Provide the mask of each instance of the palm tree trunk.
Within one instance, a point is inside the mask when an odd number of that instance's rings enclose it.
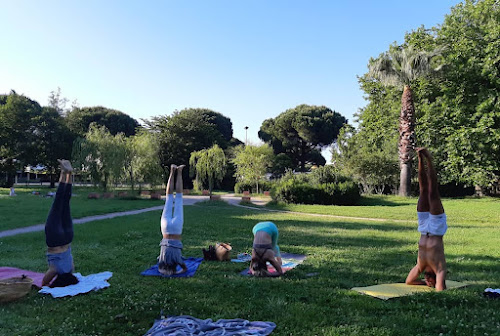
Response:
[[[399,196],[409,196],[411,189],[411,176],[413,156],[416,141],[415,130],[416,117],[411,88],[407,85],[405,85],[402,97],[402,104],[399,121],[399,146],[400,174],[400,181]]]

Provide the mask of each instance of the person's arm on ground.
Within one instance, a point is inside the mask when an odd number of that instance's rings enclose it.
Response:
[[[436,283],[435,287],[436,291],[441,291],[446,289],[446,270],[441,270],[436,273]]]
[[[417,265],[412,268],[412,269],[409,273],[406,279],[405,283],[408,285],[424,285],[426,284],[423,280],[419,279],[421,272],[420,267]]]
[[[276,270],[279,275],[282,275],[283,273],[281,265],[281,258],[278,257],[278,258],[271,258],[269,261],[271,264]],[[279,258],[279,262],[277,259]]]
[[[186,265],[187,264],[181,264],[182,271],[178,273],[180,274],[184,273],[188,271],[188,269]]]
[[[42,286],[48,286],[52,280],[57,274],[57,273],[53,268],[49,268],[45,274],[42,281]]]

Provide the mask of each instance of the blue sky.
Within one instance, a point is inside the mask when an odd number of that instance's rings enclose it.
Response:
[[[0,93],[8,93],[12,88],[46,106],[49,92],[60,87],[64,97],[78,100],[80,106],[100,105],[119,110],[137,119],[168,114],[187,107],[202,107],[217,111],[232,119],[234,136],[245,141],[244,127],[248,126],[248,140],[257,143],[261,122],[299,104],[326,105],[352,121],[354,113],[365,104],[356,76],[366,73],[368,60],[386,50],[393,41],[402,42],[405,33],[424,25],[429,28],[443,22],[444,16],[460,1],[442,0],[423,0],[416,2],[394,1],[321,1],[317,0],[227,1],[220,0],[180,1],[153,0],[147,1],[6,1],[2,5],[0,56]]]

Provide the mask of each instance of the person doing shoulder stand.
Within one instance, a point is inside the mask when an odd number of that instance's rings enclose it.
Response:
[[[181,273],[186,272],[187,268],[182,257],[182,250],[183,246],[182,242],[183,218],[183,188],[182,171],[185,166],[181,165],[177,167],[176,165],[171,165],[170,173],[166,189],[166,200],[161,219],[161,230],[163,238],[160,244],[160,254],[158,258],[159,263],[158,266],[159,272],[166,275],[171,275],[176,273],[177,265],[180,265],[182,269]],[[177,170],[177,178],[175,186],[176,192],[174,205],[174,175]]]
[[[426,285],[430,287],[435,287],[437,291],[446,290],[446,264],[444,252],[443,236],[447,230],[447,218],[439,195],[437,177],[432,163],[432,159],[428,150],[424,148],[417,149],[418,155],[418,171],[420,194],[417,206],[418,224],[418,230],[421,234],[417,259],[417,263],[409,273],[406,280],[406,284],[415,285]],[[421,273],[424,273],[424,280],[419,279]],[[427,166],[425,169],[424,160]]]
[[[70,211],[70,200],[72,193],[72,167],[70,162],[66,160],[58,160],[61,167],[61,171],[58,188],[45,225],[45,230],[47,249],[47,259],[49,268],[45,274],[42,281],[42,286],[59,287],[63,287],[78,283],[78,279],[72,274],[74,267],[72,252],[70,246],[74,236],[73,229],[73,224]]]
[[[251,264],[250,265],[250,272],[255,276],[265,277],[266,276],[279,276],[283,274],[282,267],[281,268],[282,262],[279,246],[277,245],[278,239],[278,230],[275,224],[271,222],[260,222],[255,225],[252,231],[254,235]],[[273,274],[268,271],[267,266],[268,260],[278,273]]]

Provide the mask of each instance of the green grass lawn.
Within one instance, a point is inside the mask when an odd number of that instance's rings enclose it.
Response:
[[[8,197],[9,189],[5,188],[0,188],[0,231],[34,225],[44,223],[46,219],[53,200],[51,197],[44,197],[32,194],[32,191],[39,191],[41,195],[45,195],[50,191],[56,191],[47,187],[26,187],[15,189],[17,196],[13,197]],[[96,190],[84,187],[76,187],[73,191],[74,196],[71,201],[71,209],[73,218],[79,218],[94,215],[137,209],[152,207],[164,204],[163,200],[139,199],[135,200],[114,198],[115,199],[100,199],[96,200],[87,198],[88,193]]]
[[[361,198],[359,205],[353,206],[336,206],[316,205],[288,204],[271,202],[266,206],[271,209],[343,216],[387,219],[416,221],[417,218],[416,209],[418,198],[414,197],[405,198],[396,196],[366,196]],[[442,201],[449,223],[458,223],[463,224],[475,222],[480,223],[500,223],[500,198],[493,198],[485,197],[483,198],[444,198]]]
[[[250,251],[252,242],[252,226],[259,221],[270,220],[276,223],[280,231],[280,247],[284,252],[302,253],[308,256],[304,263],[280,278],[272,279],[245,278],[238,274],[246,265],[226,262],[203,262],[194,278],[168,279],[139,276],[140,272],[154,263],[159,252],[159,211],[76,226],[73,250],[77,271],[86,274],[109,270],[114,272],[110,287],[101,291],[70,298],[55,299],[39,294],[34,290],[26,297],[16,302],[0,306],[0,335],[141,335],[149,328],[162,309],[167,316],[185,314],[204,319],[241,318],[276,322],[275,335],[500,335],[500,300],[483,299],[482,292],[487,287],[500,288],[500,226],[497,220],[478,221],[458,220],[461,224],[456,226],[451,221],[444,240],[450,279],[470,283],[469,287],[437,293],[427,293],[386,301],[371,298],[349,290],[353,287],[392,282],[403,282],[407,273],[416,261],[418,235],[415,222],[378,222],[259,211],[234,207],[218,202],[206,203],[185,207],[184,255],[200,257],[202,248],[219,241],[231,242],[235,253]],[[43,272],[46,268],[44,234],[40,232],[5,238],[0,241],[1,264]],[[463,208],[478,217],[491,218],[475,200],[463,200]],[[372,217],[384,217],[388,210],[382,206],[374,206],[365,213]],[[349,207],[353,216],[362,216],[359,208]],[[453,216],[460,216],[459,204]],[[414,207],[414,203],[399,206]],[[319,273],[310,278],[307,273]]]

